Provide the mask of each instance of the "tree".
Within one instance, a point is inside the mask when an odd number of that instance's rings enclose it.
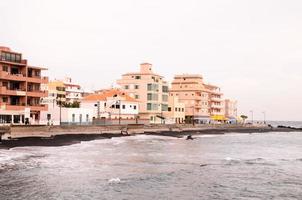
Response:
[[[245,115],[243,115],[239,116],[243,119],[243,123],[245,123],[245,120],[249,117]]]

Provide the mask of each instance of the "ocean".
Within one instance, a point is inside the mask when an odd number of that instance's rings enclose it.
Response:
[[[230,134],[222,135],[201,135],[190,141],[180,138],[141,135],[118,138],[97,140],[67,146],[55,147],[19,147],[8,150],[0,149],[0,200],[39,200],[43,199],[55,200],[94,199],[103,200],[147,199],[145,200],[169,199],[173,200],[178,199],[259,199],[302,199],[302,132],[281,133]]]

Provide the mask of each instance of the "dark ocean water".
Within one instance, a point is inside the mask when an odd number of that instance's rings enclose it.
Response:
[[[161,199],[276,199],[284,200],[289,199],[302,199],[302,132],[294,133],[237,134],[219,135],[211,135],[199,136],[196,140],[190,141],[175,138],[143,135],[86,142],[69,146],[55,147],[20,147],[8,150],[0,150],[0,200],[18,199],[22,200],[59,199],[69,200],[80,199],[150,199],[154,200]]]

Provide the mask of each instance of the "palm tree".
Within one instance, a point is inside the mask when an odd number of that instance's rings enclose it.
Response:
[[[239,116],[243,119],[243,123],[245,123],[245,120],[249,117],[245,115],[243,115]]]

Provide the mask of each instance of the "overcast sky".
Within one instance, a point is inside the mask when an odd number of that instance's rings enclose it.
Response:
[[[112,0],[108,1],[94,0],[0,0],[0,46],[8,46],[18,52],[22,52],[31,65],[42,66],[49,68],[47,74],[51,79],[69,76],[76,82],[81,84],[87,89],[97,89],[109,87],[123,73],[137,71],[141,62],[149,62],[153,64],[153,70],[171,81],[175,74],[190,73],[202,74],[206,82],[221,86],[226,98],[238,99],[239,105],[239,113],[250,115],[249,111],[253,109],[255,118],[263,119],[262,111],[266,111],[268,119],[279,120],[302,120],[302,0],[296,0],[151,0]]]

